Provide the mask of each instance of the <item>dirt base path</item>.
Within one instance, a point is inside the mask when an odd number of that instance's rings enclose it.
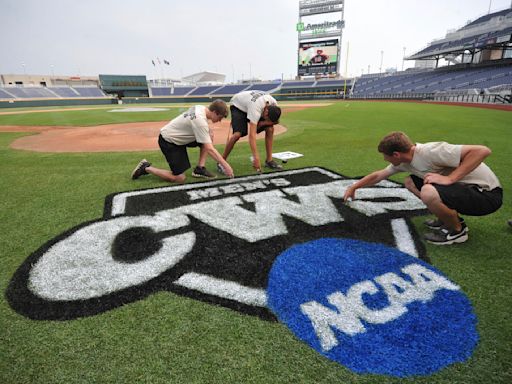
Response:
[[[167,122],[156,122],[116,124],[87,127],[18,127],[14,126],[8,127],[0,127],[0,131],[40,132],[40,134],[21,137],[11,143],[10,148],[40,152],[120,152],[135,151],[158,150],[157,138],[160,130]],[[223,122],[211,125],[214,135],[214,144],[225,144],[230,127],[230,121]],[[274,134],[278,135],[285,132],[287,128],[276,124]],[[259,133],[258,139],[264,137],[264,133]],[[241,141],[247,141],[244,137]]]
[[[135,151],[158,150],[157,138],[160,130],[168,121],[161,122],[152,122],[117,124],[83,127],[55,126],[0,126],[0,132],[37,132],[37,135],[25,136],[15,140],[11,143],[10,148],[40,152],[120,152]],[[230,121],[224,121],[211,125],[214,135],[214,144],[225,144],[227,137],[230,132]],[[314,104],[281,104],[284,113],[301,110],[307,108],[331,105],[316,103]],[[286,127],[276,124],[274,134],[278,135],[286,132]],[[264,138],[265,134],[260,132],[257,139]],[[245,136],[241,141],[248,141]]]

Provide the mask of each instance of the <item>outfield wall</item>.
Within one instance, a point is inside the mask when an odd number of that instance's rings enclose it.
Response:
[[[105,98],[89,98],[85,99],[75,98],[70,99],[21,99],[0,101],[0,108],[10,108],[31,107],[54,106],[70,106],[93,105],[98,105],[117,104],[117,99]]]
[[[118,98],[95,98],[81,99],[73,98],[71,99],[21,99],[0,101],[0,108],[32,107],[55,106],[70,106],[118,104]],[[127,97],[122,99],[122,104],[145,104],[168,103],[207,103],[220,98],[228,103],[233,95],[213,95],[211,96],[176,96],[154,97]],[[310,92],[302,92],[271,94],[277,101],[295,100],[333,99],[341,98],[336,92]]]

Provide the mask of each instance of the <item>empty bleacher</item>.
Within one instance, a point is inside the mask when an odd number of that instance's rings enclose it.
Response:
[[[10,87],[5,90],[17,98],[27,98],[31,99],[44,98],[55,98],[56,96],[45,88],[43,87],[29,87],[25,88],[19,87]]]
[[[106,97],[106,96],[100,88],[94,87],[73,87],[74,91],[75,89],[81,97]]]
[[[501,85],[512,84],[512,65],[506,65],[504,66],[493,66],[452,69],[448,67],[435,70],[409,71],[399,72],[392,74],[384,74],[379,77],[369,77],[363,76],[356,81],[352,95],[352,97],[359,98],[377,98],[381,96],[391,95],[426,94],[454,90],[473,89],[484,90],[494,86]]]
[[[282,89],[299,87],[301,88],[314,86],[315,82],[314,80],[307,80],[305,81],[297,81],[283,82],[282,87]]]
[[[248,88],[245,90],[258,90],[268,92],[272,91],[280,87],[281,86],[281,82],[275,82],[265,83],[261,82],[263,83],[257,83],[253,84]]]
[[[0,99],[10,99],[15,98],[15,96],[9,93],[5,90],[1,88],[0,89]]]
[[[100,97],[103,98],[108,97],[97,87],[71,87],[67,86],[55,87],[32,87],[10,86],[8,87],[0,88],[0,99],[58,99],[81,98],[96,98]]]
[[[74,90],[70,87],[52,87],[47,89],[54,93],[59,97],[66,98],[78,97],[80,96],[77,91]]]
[[[212,92],[219,88],[221,88],[222,87],[217,85],[215,86],[202,86],[198,87],[188,94],[188,96],[201,96],[208,95]]]
[[[171,96],[173,93],[173,89],[170,87],[153,87],[155,88],[151,88],[151,95],[154,96],[158,97],[159,96]]]
[[[173,93],[171,93],[175,96],[181,96],[186,95],[196,87],[174,87]]]
[[[151,88],[151,92],[152,96],[156,97],[169,96],[182,96],[186,95],[191,91],[197,87],[173,87],[175,88],[169,87],[153,87],[155,88]]]
[[[212,94],[209,95],[233,95],[246,89],[250,85],[246,84],[240,84],[236,85],[227,85],[220,88],[210,93]]]

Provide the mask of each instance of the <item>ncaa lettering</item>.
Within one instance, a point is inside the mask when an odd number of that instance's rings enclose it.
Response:
[[[409,277],[409,281],[392,272],[386,273],[374,278],[375,282],[371,280],[365,280],[352,285],[345,294],[337,291],[327,296],[327,300],[337,311],[323,305],[315,301],[306,302],[300,305],[302,313],[308,317],[324,352],[328,352],[339,344],[332,328],[339,330],[347,335],[352,336],[366,332],[363,321],[372,324],[384,324],[399,318],[408,312],[406,305],[416,301],[424,303],[431,301],[434,297],[435,292],[442,289],[456,291],[461,289],[447,279],[419,264],[411,264],[400,269],[403,273]],[[387,297],[389,305],[381,309],[372,309],[365,305],[364,295],[375,295],[380,291],[376,283],[380,286]]]

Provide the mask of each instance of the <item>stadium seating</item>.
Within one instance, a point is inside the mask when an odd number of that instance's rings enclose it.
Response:
[[[392,74],[385,74],[378,77],[367,77],[363,76],[356,81],[352,96],[355,97],[376,97],[393,94],[436,93],[436,92],[445,91],[475,88],[481,90],[497,85],[512,84],[512,66],[508,65],[506,66],[499,66],[452,69],[447,67],[436,70],[409,71],[399,72]]]
[[[210,95],[233,95],[246,89],[250,85],[246,84],[240,84],[238,85],[227,85],[220,88],[212,92]]]
[[[172,95],[177,96],[181,96],[186,95],[191,91],[197,87],[174,87],[174,91],[173,91]]]
[[[100,97],[107,97],[102,91],[102,90],[96,87],[71,87],[67,86],[55,87],[24,87],[19,86],[15,87],[10,87],[0,88],[0,99],[46,99],[51,98],[55,99],[62,98],[77,98]]]
[[[258,90],[262,91],[269,92],[278,88],[281,86],[281,82],[272,82],[270,83],[257,83],[253,84],[248,88],[245,90]]]
[[[80,95],[74,90],[70,87],[52,87],[47,89],[54,93],[59,97],[66,98],[68,98],[79,97]]]
[[[201,96],[208,95],[214,91],[221,87],[222,86],[215,85],[217,86],[204,86],[198,87],[188,94],[188,96]]]
[[[80,96],[85,97],[106,97],[106,96],[102,91],[102,90],[96,87],[73,87],[73,89],[77,91]]]
[[[43,87],[29,87],[25,88],[21,87],[10,87],[5,90],[17,98],[27,98],[31,99],[38,98],[54,98],[57,96]]]
[[[314,85],[315,83],[314,79],[313,81],[299,81],[287,82],[283,82],[282,87],[282,88],[286,88],[301,87],[301,88],[305,87],[309,87]]]
[[[12,95],[7,92],[1,88],[0,89],[0,99],[12,99],[16,97]]]
[[[186,95],[191,91],[197,87],[173,87],[175,88],[167,87],[153,87],[152,89],[151,87],[151,92],[152,96],[182,96]]]
[[[170,87],[153,87],[155,88],[151,88],[151,95],[154,96],[171,96],[172,94],[173,89]]]

